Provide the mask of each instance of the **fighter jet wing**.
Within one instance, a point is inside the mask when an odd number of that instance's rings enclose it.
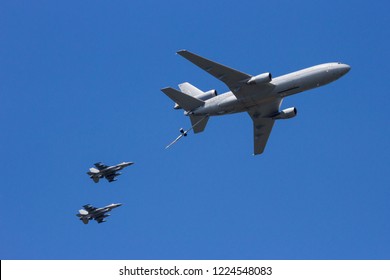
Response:
[[[107,182],[111,182],[115,181],[115,177],[118,175],[116,173],[112,173],[105,176],[105,178],[109,181]]]
[[[196,65],[207,72],[215,77],[220,80],[227,85],[232,92],[238,97],[237,95],[241,87],[246,85],[246,81],[248,81],[252,76],[212,61],[192,53],[186,50],[181,50],[177,52],[177,53]]]
[[[104,216],[103,215],[99,215],[101,216],[98,216],[94,218],[97,222],[98,223],[106,222],[106,220],[104,220]]]
[[[254,137],[254,155],[261,154],[264,150],[273,127],[275,120],[271,117],[278,113],[280,105],[281,105],[282,99],[277,99],[272,102],[257,106],[247,110],[253,121]]]
[[[89,213],[90,213],[97,209],[97,208],[92,206],[91,204],[86,204],[88,205],[84,205],[83,208]]]
[[[98,170],[102,170],[108,167],[109,166],[102,164],[104,163],[99,162],[94,164],[95,166]]]

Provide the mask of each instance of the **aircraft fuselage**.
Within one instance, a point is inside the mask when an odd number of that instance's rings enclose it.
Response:
[[[288,96],[325,85],[338,79],[350,70],[350,66],[340,63],[325,63],[294,72],[274,78],[271,82],[263,84],[254,84],[247,87],[248,94],[246,98],[238,100],[236,96],[230,91],[207,100],[204,105],[189,113],[200,116],[207,115],[212,116],[236,113],[247,111],[252,107],[271,102],[276,99],[281,99]]]

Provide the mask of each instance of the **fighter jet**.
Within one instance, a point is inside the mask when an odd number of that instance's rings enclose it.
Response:
[[[99,179],[104,177],[110,182],[116,181],[115,177],[120,175],[123,173],[117,172],[117,171],[121,170],[126,167],[135,163],[131,162],[123,162],[119,164],[113,166],[109,166],[105,165],[100,162],[94,164],[96,168],[93,167],[89,169],[91,171],[87,172],[87,173],[94,182],[97,183],[99,182]]]
[[[83,206],[84,209],[80,209],[78,214],[76,215],[84,224],[88,224],[89,220],[93,219],[97,221],[97,223],[102,223],[107,221],[103,218],[105,218],[111,215],[109,214],[105,214],[113,209],[118,207],[122,205],[121,203],[116,203],[118,204],[111,204],[101,208],[96,208],[89,204]]]
[[[192,130],[196,133],[203,132],[206,126],[210,116],[216,116],[243,112],[247,112],[253,121],[254,141],[254,155],[263,153],[275,120],[288,119],[297,116],[297,109],[293,107],[282,110],[280,108],[283,98],[298,93],[325,85],[338,79],[344,75],[350,70],[350,66],[339,62],[325,63],[274,78],[268,72],[253,76],[222,65],[185,50],[177,51],[177,53],[226,84],[230,90],[224,94],[218,95],[215,89],[204,92],[188,83],[179,84],[180,91],[169,87],[161,89],[165,94],[175,102],[175,109],[184,109],[184,115],[189,116],[192,126],[188,130],[180,128],[180,135],[165,148],[168,148]]]

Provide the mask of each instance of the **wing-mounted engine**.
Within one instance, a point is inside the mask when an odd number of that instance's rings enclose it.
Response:
[[[251,77],[247,82],[248,85],[260,84],[264,84],[268,83],[272,81],[272,77],[271,73],[267,73],[269,72],[255,76]]]
[[[288,108],[281,111],[276,115],[272,118],[275,119],[287,119],[295,117],[297,114],[297,109],[294,107],[290,107],[292,108]]]

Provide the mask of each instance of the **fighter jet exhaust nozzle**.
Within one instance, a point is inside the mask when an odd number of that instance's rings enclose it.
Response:
[[[272,118],[275,119],[289,119],[295,117],[297,114],[297,109],[295,107],[291,107],[286,109],[285,109],[281,111],[276,115]]]
[[[259,84],[264,84],[268,83],[272,81],[272,77],[271,73],[264,73],[250,78],[247,82],[248,85]]]

